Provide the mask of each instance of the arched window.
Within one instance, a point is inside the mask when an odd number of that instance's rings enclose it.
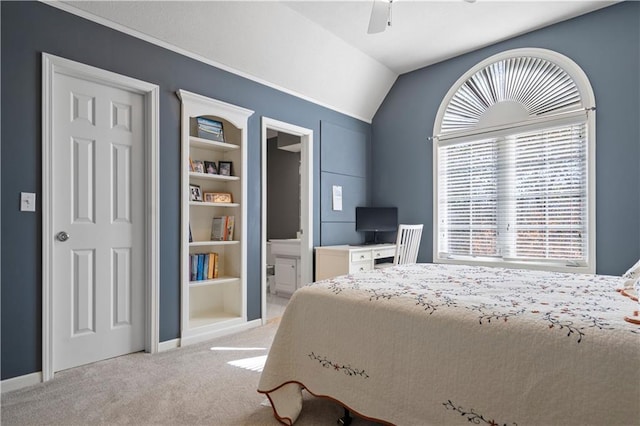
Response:
[[[454,84],[442,102],[434,126],[434,262],[478,264],[595,273],[595,99],[588,79],[578,65],[563,55],[545,49],[516,49],[493,56],[473,67]]]

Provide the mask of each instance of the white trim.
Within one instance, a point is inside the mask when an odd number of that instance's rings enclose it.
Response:
[[[236,325],[216,330],[200,333],[202,334],[195,334],[179,339],[180,347],[205,341],[219,337],[225,336],[258,327],[263,325],[261,319],[256,319],[249,321],[240,323]]]
[[[52,157],[53,129],[52,115],[53,111],[53,81],[55,73],[64,74],[142,94],[145,98],[145,185],[146,198],[145,203],[145,245],[147,252],[145,272],[147,284],[145,306],[145,350],[152,353],[157,352],[159,336],[159,123],[159,86],[42,52],[42,59],[42,240],[42,339],[42,377],[44,382],[53,378],[53,348],[52,253],[50,249],[53,243],[52,202],[51,197],[53,177]]]
[[[146,273],[148,281],[151,285],[147,285],[146,308],[146,318],[147,330],[145,338],[145,351],[153,354],[159,352],[159,331],[160,301],[159,296],[160,266],[160,168],[159,143],[160,139],[159,124],[159,103],[160,95],[158,86],[153,84],[151,90],[145,95],[146,107],[146,151],[145,179],[146,201],[145,209],[146,213],[146,264],[147,268]]]
[[[290,134],[301,138],[301,228],[302,232],[301,239],[301,279],[303,283],[311,283],[313,279],[312,275],[313,251],[313,130],[262,116],[261,125],[261,302],[261,312],[263,325],[267,320],[267,290],[266,266],[267,262],[266,254],[267,230],[267,189],[266,180],[267,160],[267,129]]]
[[[43,376],[42,372],[35,372],[32,373],[7,379],[1,381],[0,384],[1,393],[9,392],[38,384],[43,382],[42,378]]]
[[[177,339],[167,340],[169,341],[160,342],[158,346],[158,352],[162,352],[181,347],[180,342],[181,344],[180,338],[175,338]]]
[[[537,48],[522,48],[505,51],[491,56],[480,62],[463,74],[451,87],[441,102],[434,122],[432,135],[433,165],[433,187],[432,212],[433,220],[432,247],[434,263],[452,263],[552,270],[566,272],[595,273],[596,269],[596,206],[595,157],[596,135],[595,96],[588,77],[579,65],[569,58],[552,50]],[[587,214],[589,238],[588,255],[588,266],[572,266],[550,265],[546,263],[522,262],[503,260],[499,261],[446,259],[439,256],[438,247],[439,222],[438,211],[438,167],[439,163],[438,148],[447,144],[467,141],[484,132],[489,136],[505,136],[499,129],[508,129],[510,133],[517,127],[524,131],[539,128],[546,123],[550,125],[567,123],[585,115],[588,139],[587,154],[587,195],[588,199]],[[514,57],[537,57],[553,63],[564,70],[572,78],[580,93],[583,110],[571,111],[551,116],[537,118],[510,125],[476,129],[440,135],[444,115],[451,100],[462,85],[477,72],[491,64]]]
[[[501,126],[494,126],[480,129],[476,129],[452,132],[436,137],[439,147],[447,146],[453,144],[469,142],[480,139],[483,134],[487,134],[492,138],[499,137],[503,137],[516,133],[525,133],[557,126],[558,127],[568,125],[580,121],[587,121],[589,112],[585,110],[580,110],[563,113],[551,116],[539,117],[524,121]]]
[[[268,81],[253,75],[194,53],[167,42],[112,21],[83,10],[78,9],[68,4],[58,1],[54,1],[38,0],[43,3],[88,20],[118,31],[179,54],[250,80],[279,91],[337,112],[365,122],[371,124],[372,118],[363,117],[336,107],[303,94]]]

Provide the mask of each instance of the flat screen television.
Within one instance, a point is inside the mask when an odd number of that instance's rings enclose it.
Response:
[[[373,238],[366,238],[365,236],[365,244],[374,244],[378,243],[378,232],[393,232],[397,231],[398,221],[397,207],[356,207],[355,227],[357,232],[364,232],[373,233]]]

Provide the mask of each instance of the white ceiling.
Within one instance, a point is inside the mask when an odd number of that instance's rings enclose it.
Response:
[[[611,5],[617,1],[596,1],[574,0],[500,1],[478,0],[472,3],[461,0],[424,1],[395,0],[392,5],[392,26],[378,34],[366,34],[373,0],[329,1],[237,1],[76,1],[54,2],[49,4],[128,32],[223,68],[366,121],[370,121],[399,74],[411,71],[511,37]]]

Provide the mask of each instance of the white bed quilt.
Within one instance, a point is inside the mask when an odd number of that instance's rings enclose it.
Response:
[[[549,425],[640,425],[640,326],[624,321],[639,305],[616,291],[625,282],[621,277],[573,274],[453,265],[420,264],[404,265],[324,280],[302,288],[292,296],[273,342],[257,390],[269,396],[277,419],[291,425],[303,411],[301,389],[306,388],[310,393],[334,399],[361,416],[381,422],[402,425],[452,424]]]

